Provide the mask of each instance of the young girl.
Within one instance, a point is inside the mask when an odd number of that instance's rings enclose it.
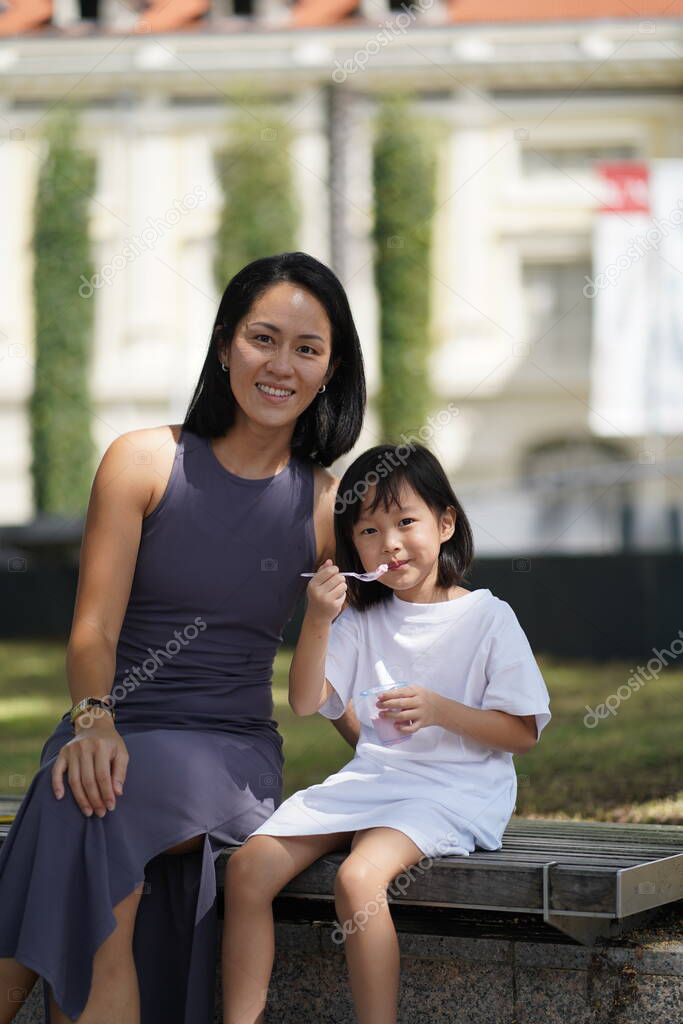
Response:
[[[226,873],[223,945],[224,1024],[260,1024],[275,954],[272,901],[286,883],[327,852],[350,849],[335,878],[335,907],[343,935],[355,1013],[360,1024],[395,1024],[399,984],[399,946],[385,891],[400,872],[433,855],[468,855],[476,847],[497,850],[516,802],[516,777],[512,754],[529,751],[550,719],[548,692],[526,637],[511,607],[486,589],[468,591],[460,585],[474,555],[469,523],[437,459],[422,445],[405,446],[379,445],[358,457],[340,481],[335,510],[336,566],[328,558],[308,584],[306,611],[289,675],[289,702],[296,714],[339,718],[352,700],[362,728],[353,760],[323,782],[292,794],[231,856]],[[339,571],[374,571],[384,562],[390,568],[372,582],[362,582]],[[387,687],[384,693],[363,694],[376,687]]]

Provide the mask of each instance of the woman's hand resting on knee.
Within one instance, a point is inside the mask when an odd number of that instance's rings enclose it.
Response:
[[[52,786],[57,800],[64,795],[63,774],[67,771],[69,784],[77,804],[87,817],[95,811],[102,818],[107,811],[115,808],[115,793],[122,796],[129,756],[123,737],[117,732],[110,716],[105,713],[87,726],[80,726],[76,719],[76,735],[60,749],[52,769]]]

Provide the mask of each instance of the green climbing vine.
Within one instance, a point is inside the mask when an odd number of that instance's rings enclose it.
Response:
[[[81,275],[89,279],[93,274],[89,236],[89,206],[95,183],[95,160],[79,148],[76,138],[78,119],[76,108],[61,104],[48,120],[45,135],[45,154],[38,173],[33,222],[33,297],[35,318],[35,354],[34,385],[29,404],[32,457],[31,470],[36,514],[74,515],[86,508],[93,475],[94,448],[91,437],[91,410],[89,376],[93,326],[93,302],[78,295]]]
[[[283,119],[273,114],[263,101],[255,101],[242,93],[239,98],[239,111],[231,121],[228,142],[216,155],[216,168],[224,198],[217,232],[214,274],[217,289],[221,292],[233,275],[251,260],[295,249],[300,212],[295,192],[290,154],[294,135]]]
[[[377,401],[383,442],[397,443],[402,433],[409,434],[424,423],[432,401],[428,377],[428,362],[430,350],[430,251],[435,199],[436,162],[432,128],[419,119],[407,97],[396,95],[381,102],[378,110],[373,154],[375,279],[380,311],[380,362],[382,387]]]

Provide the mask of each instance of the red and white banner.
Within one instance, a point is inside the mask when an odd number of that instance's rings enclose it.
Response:
[[[653,297],[654,329],[652,339],[652,348],[648,356],[653,384],[652,407],[652,420],[656,433],[674,436],[683,430],[683,160],[654,160],[651,171],[651,184],[655,230],[662,230],[662,239],[656,251],[656,272],[654,276],[658,290]]]
[[[683,160],[656,160],[648,165],[634,162],[600,164],[603,204],[597,217],[593,241],[593,274],[584,287],[584,294],[594,302],[592,358],[591,363],[590,426],[594,433],[601,436],[673,434],[683,430],[683,225]]]

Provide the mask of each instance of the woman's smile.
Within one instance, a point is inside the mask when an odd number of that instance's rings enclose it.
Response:
[[[288,389],[276,388],[272,386],[261,384],[257,382],[255,386],[257,390],[266,401],[276,404],[285,402],[295,394],[294,390]]]

